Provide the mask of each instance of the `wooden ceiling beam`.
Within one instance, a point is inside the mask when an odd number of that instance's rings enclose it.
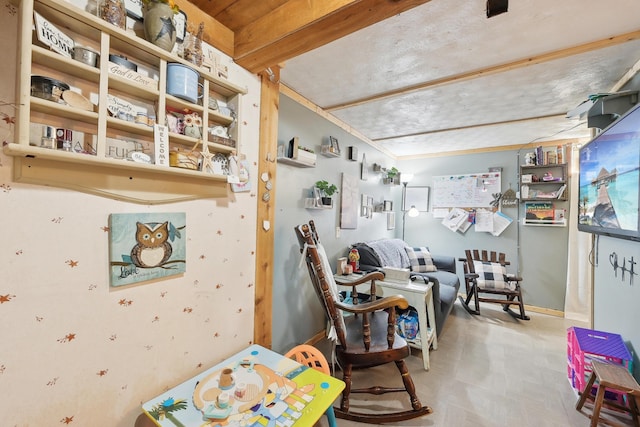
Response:
[[[235,32],[235,50],[234,59],[236,63],[250,71],[256,73],[328,43],[378,22],[430,1],[430,0],[290,0],[285,4]]]

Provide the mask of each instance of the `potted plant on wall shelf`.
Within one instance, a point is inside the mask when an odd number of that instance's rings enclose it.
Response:
[[[386,177],[382,181],[386,184],[392,184],[399,175],[400,171],[395,167],[391,167],[391,168],[386,170]]]
[[[338,192],[338,187],[334,184],[330,184],[325,180],[320,180],[315,183],[315,188],[319,191],[322,205],[327,206],[332,206],[332,198],[333,194]]]

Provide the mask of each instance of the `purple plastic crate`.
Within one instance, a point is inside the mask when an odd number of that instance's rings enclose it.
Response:
[[[592,370],[591,361],[596,360],[621,365],[632,372],[632,357],[620,335],[606,332],[575,327],[570,327],[567,332],[568,378],[575,390],[582,392]],[[604,393],[606,398],[624,404],[623,394],[612,390],[608,390]],[[597,387],[593,386],[592,393],[596,391]]]
[[[606,332],[581,328],[577,327],[573,327],[575,338],[581,352],[610,357],[628,361],[632,360],[632,357],[620,335]]]

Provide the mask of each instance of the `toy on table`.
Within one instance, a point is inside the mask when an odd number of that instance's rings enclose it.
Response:
[[[353,248],[354,249],[351,249],[348,256],[349,258],[349,263],[352,267],[353,268],[353,272],[358,272],[359,270],[359,263],[360,255],[357,249]]]

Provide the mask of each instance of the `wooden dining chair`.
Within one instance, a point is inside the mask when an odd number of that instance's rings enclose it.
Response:
[[[465,309],[471,314],[480,315],[480,302],[496,303],[503,305],[503,310],[518,319],[525,320],[531,319],[525,313],[521,287],[522,278],[507,273],[506,268],[511,263],[506,258],[506,254],[493,251],[479,250],[465,250],[465,258],[458,258],[463,264],[466,292],[466,298],[459,297],[460,301]],[[511,305],[519,305],[519,314],[511,310]],[[474,309],[469,306],[472,299],[474,300]]]
[[[416,394],[415,387],[404,360],[411,353],[407,342],[395,332],[396,308],[406,309],[408,305],[406,299],[398,295],[375,299],[375,280],[383,279],[383,274],[378,272],[370,273],[362,278],[359,284],[371,281],[372,297],[368,302],[346,304],[341,301],[328,259],[318,237],[313,221],[295,228],[301,251],[306,262],[311,281],[318,296],[332,325],[330,338],[335,337],[335,356],[343,372],[343,380],[346,385],[343,391],[339,408],[333,408],[338,418],[373,424],[396,422],[422,416],[433,412],[430,407],[422,405]],[[355,393],[367,393],[378,395],[393,392],[407,392],[412,409],[386,412],[358,412],[350,409],[350,394]],[[395,363],[400,373],[404,387],[390,387],[378,386],[363,388],[352,388],[352,371],[383,365],[391,362]],[[348,316],[343,316],[342,312],[352,313]]]

